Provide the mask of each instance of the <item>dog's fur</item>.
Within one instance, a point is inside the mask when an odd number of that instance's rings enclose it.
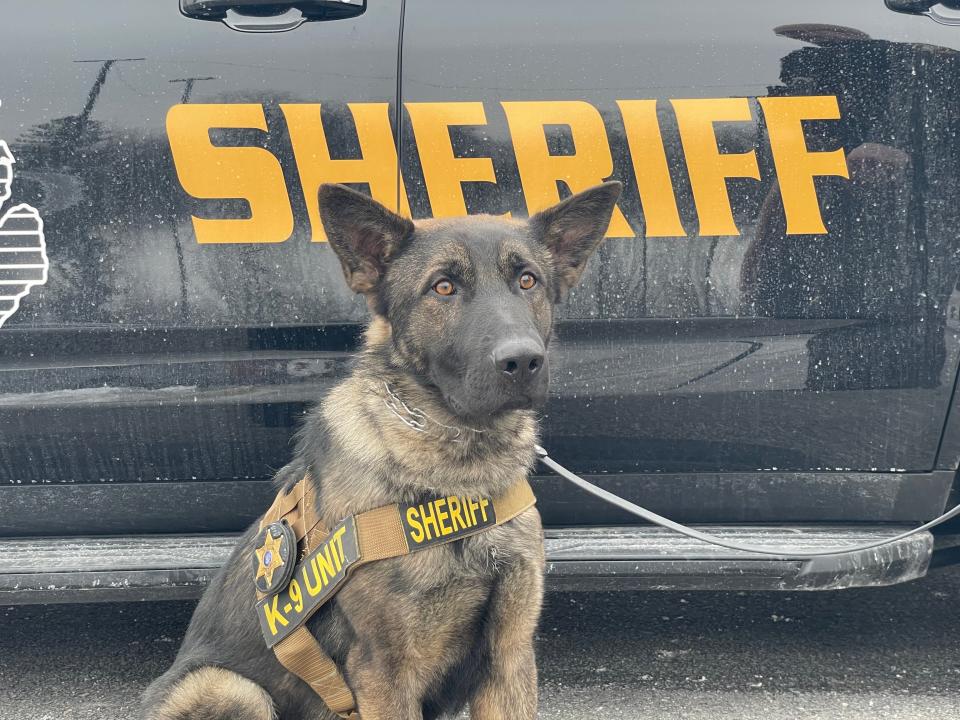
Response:
[[[317,511],[328,529],[350,514],[430,495],[498,495],[533,467],[537,427],[533,408],[546,397],[547,366],[518,381],[495,364],[504,347],[544,352],[550,340],[553,306],[578,279],[589,257],[602,240],[621,186],[607,183],[574,196],[524,222],[486,216],[412,223],[346,187],[326,185],[319,192],[324,224],[351,288],[366,295],[373,315],[356,368],[308,415],[292,462],[277,474],[277,485],[287,489],[308,472],[316,488]],[[536,715],[537,688],[533,638],[541,606],[544,564],[540,518],[534,507],[505,524],[458,541],[359,568],[341,590],[310,619],[307,626],[338,665],[356,697],[362,720],[416,720],[454,713],[469,701],[473,719],[530,719]],[[199,603],[173,666],[144,694],[143,717],[149,720],[315,720],[336,718],[306,684],[285,670],[263,642],[254,608],[255,594],[250,559],[258,529],[250,527]],[[410,407],[420,408],[430,419],[426,433],[412,429],[386,406],[385,383]],[[458,292],[446,297],[435,291],[438,278],[450,278]],[[528,271],[538,280],[534,288],[522,289],[517,279]]]

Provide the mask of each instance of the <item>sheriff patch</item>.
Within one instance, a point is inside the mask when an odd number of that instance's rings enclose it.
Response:
[[[496,515],[493,501],[487,498],[475,498],[463,496],[447,496],[416,504],[400,504],[400,514],[409,550],[414,551],[432,545],[445,543],[497,524]]]
[[[264,598],[257,603],[257,610],[263,635],[268,647],[273,647],[306,621],[315,609],[329,599],[344,583],[352,566],[360,560],[354,517],[350,516],[338,525],[316,549],[297,564],[292,578],[286,588],[273,596]]]
[[[255,584],[258,591],[264,594],[272,594],[288,584],[293,574],[297,544],[294,530],[284,521],[272,523],[261,532],[252,560],[255,576]]]

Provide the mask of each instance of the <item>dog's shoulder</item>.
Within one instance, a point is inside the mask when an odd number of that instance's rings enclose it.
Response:
[[[542,567],[544,563],[543,534],[540,516],[535,506],[531,507],[508,522],[464,539],[463,555],[465,563],[492,568],[497,575],[505,568],[520,565],[529,565],[536,568]]]

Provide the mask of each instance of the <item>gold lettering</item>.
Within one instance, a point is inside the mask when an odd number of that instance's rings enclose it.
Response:
[[[277,623],[284,627],[289,624],[284,615],[277,610],[279,595],[274,595],[271,602],[265,603],[262,605],[269,628],[272,635],[278,634]]]
[[[765,117],[773,159],[777,174],[786,221],[786,234],[825,234],[827,230],[823,222],[813,180],[814,176],[831,176],[850,177],[843,148],[825,152],[810,152],[807,148],[802,125],[802,120],[836,120],[841,117],[836,96],[813,96],[809,97],[763,97],[758,99]]]
[[[301,590],[298,582],[295,578],[290,581],[288,592],[289,596],[294,604],[294,608],[299,614],[303,609],[303,599]]]
[[[267,131],[267,123],[261,104],[179,104],[171,107],[166,116],[166,129],[176,172],[183,189],[192,196],[203,199],[238,198],[246,200],[251,211],[248,218],[192,218],[197,243],[278,243],[287,240],[293,232],[294,219],[280,163],[274,155],[264,148],[252,147],[223,147],[212,145],[209,130],[216,128],[252,128]]]
[[[333,546],[334,552],[334,558],[336,565],[337,571],[338,573],[341,569],[345,560],[345,557],[342,539],[346,531],[346,526],[341,526],[334,534],[329,543]]]
[[[560,198],[556,181],[563,181],[574,194],[599,183],[613,174],[613,162],[605,126],[598,110],[589,103],[581,101],[539,101],[535,102],[502,102],[510,130],[528,212],[532,214],[558,202]],[[572,155],[553,155],[549,152],[544,125],[568,125],[576,152]],[[615,206],[606,237],[633,237],[634,233],[620,209]]]
[[[419,521],[419,514],[416,508],[412,507],[408,507],[406,514],[407,524],[412,528],[410,535],[411,539],[416,543],[421,543],[424,539],[424,531],[422,526]]]
[[[331,579],[336,573],[331,555],[329,542],[323,548],[323,550],[317,553],[314,559],[314,563],[318,566],[322,577],[323,586],[326,587]]]
[[[476,512],[479,508],[479,504],[472,498],[467,498],[467,508],[469,511],[471,522],[471,526],[475,526],[477,523]]]
[[[487,522],[487,515],[486,508],[489,504],[489,500],[485,498],[481,498],[479,501],[479,506],[482,514],[483,522]]]
[[[459,524],[461,529],[466,530],[467,526],[463,520],[461,514],[461,508],[460,499],[455,496],[449,497],[447,502],[449,509],[450,518],[453,532],[457,532]]]
[[[224,147],[211,142],[211,129],[269,129],[262,105],[256,103],[173,105],[167,113],[166,128],[175,170],[185,192],[199,199],[243,199],[249,206],[248,217],[191,218],[198,243],[282,243],[294,230],[294,218],[280,161],[263,147]],[[502,103],[511,135],[528,213],[534,213],[559,201],[558,181],[576,193],[612,175],[614,167],[603,117],[594,105],[581,101],[511,101]],[[360,147],[359,157],[333,160],[321,118],[320,103],[279,105],[285,118],[315,243],[327,240],[315,195],[323,182],[366,183],[375,199],[407,216],[411,213],[400,173],[388,103],[348,103]],[[818,201],[815,179],[823,176],[850,177],[843,149],[812,152],[807,146],[802,122],[809,120],[838,120],[841,116],[836,96],[759,97],[783,203],[788,235],[827,233]],[[756,152],[720,153],[714,123],[752,121],[748,98],[672,99],[698,217],[700,236],[738,235],[727,186],[730,178],[760,179]],[[434,218],[466,215],[463,183],[497,183],[491,157],[455,157],[450,128],[460,126],[484,127],[488,121],[482,102],[429,102],[406,104]],[[617,100],[639,193],[646,237],[679,237],[687,234],[682,225],[654,99]],[[551,155],[545,129],[547,125],[567,125],[573,144],[573,155]],[[634,233],[620,209],[615,207],[606,236],[631,237]],[[469,522],[472,512],[467,498],[459,499],[460,520],[449,505],[452,531]],[[428,539],[432,528],[420,528]]]
[[[436,512],[437,522],[441,536],[449,535],[452,531],[450,527],[445,522],[449,516],[449,514],[441,509],[447,502],[446,498],[441,498],[434,501]]]
[[[714,122],[748,121],[752,119],[747,98],[722,98],[718,99],[683,99],[671,100],[676,116],[687,165],[692,191],[699,219],[699,232],[701,236],[739,236],[732,213],[726,182],[727,178],[751,178],[759,180],[759,169],[754,151],[723,154],[719,153]]]
[[[617,100],[620,109],[644,215],[645,237],[677,237],[687,235],[680,219],[665,151],[657,113],[657,100]]]
[[[497,183],[492,160],[488,157],[455,158],[449,129],[450,125],[487,125],[483,102],[440,102],[435,103],[407,103],[406,107],[417,143],[417,147],[433,217],[437,218],[468,215],[461,183],[468,182],[480,182]]]
[[[319,214],[318,189],[322,183],[368,183],[374,199],[393,210],[397,209],[397,195],[398,163],[387,103],[350,103],[348,107],[354,119],[361,154],[361,158],[336,160],[332,159],[321,119],[321,104],[281,104],[280,107],[285,116],[311,225],[313,242],[325,242],[326,236]],[[400,214],[410,216],[409,206],[401,178],[400,197]]]
[[[316,597],[321,591],[323,587],[323,582],[321,577],[315,560],[311,560],[308,564],[304,566],[302,572],[305,584],[308,594],[312,597]],[[310,579],[311,572],[315,583],[311,584]]]
[[[440,535],[439,529],[436,518],[435,511],[432,502],[425,505],[420,505],[420,513],[426,534],[426,539],[430,540]],[[431,534],[430,529],[432,525],[433,533]]]

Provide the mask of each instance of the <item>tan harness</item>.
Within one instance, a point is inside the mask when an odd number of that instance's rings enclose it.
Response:
[[[281,490],[261,520],[254,560],[257,588],[257,611],[265,641],[286,669],[306,682],[332,711],[344,719],[359,720],[355,697],[332,659],[328,657],[306,626],[306,621],[345,584],[350,574],[361,565],[452,542],[505,523],[535,504],[536,499],[526,478],[520,478],[500,498],[460,496],[437,497],[419,503],[387,505],[348,517],[331,531],[323,526],[316,514],[313,485],[308,474],[286,493]]]

